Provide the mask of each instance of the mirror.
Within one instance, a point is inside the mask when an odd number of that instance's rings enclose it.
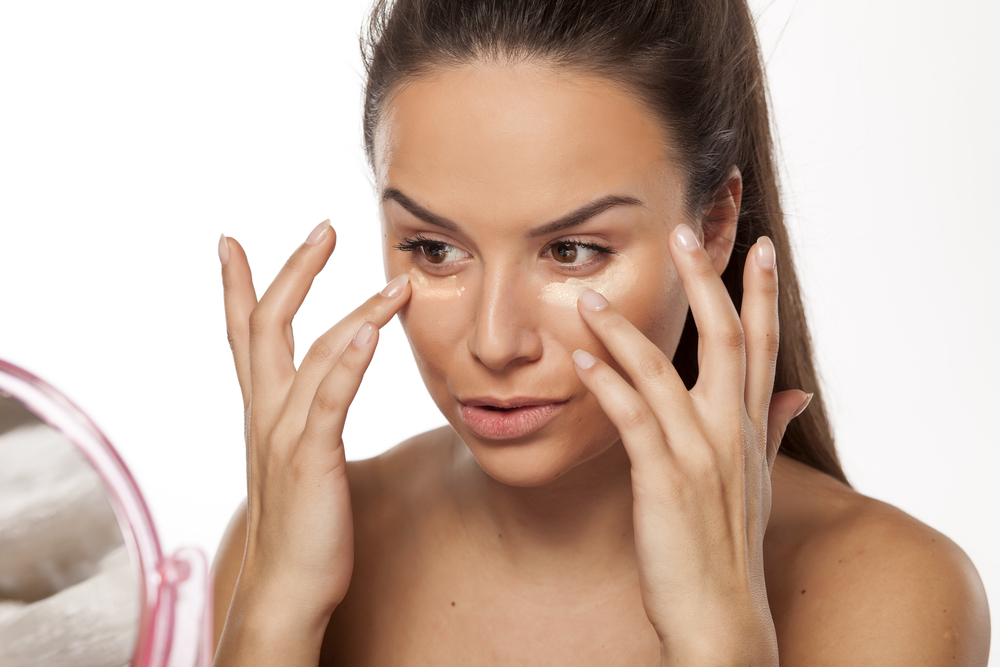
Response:
[[[92,422],[59,392],[24,370],[0,360],[0,665],[7,667],[124,667],[201,667],[211,665],[211,626],[209,578],[203,553],[194,549],[182,549],[169,557],[163,557],[153,524],[137,486],[114,449]]]
[[[130,571],[126,545],[98,475],[62,434],[45,424],[12,397],[0,397],[0,554],[0,664],[13,666],[73,664],[82,667],[119,667],[130,662],[139,621],[138,589]]]

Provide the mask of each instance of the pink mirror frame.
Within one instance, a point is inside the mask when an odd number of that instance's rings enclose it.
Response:
[[[204,555],[199,549],[181,548],[171,556],[164,558],[148,508],[130,472],[105,436],[82,411],[61,393],[37,377],[10,363],[0,360],[0,395],[17,400],[46,424],[60,432],[75,445],[103,482],[106,495],[121,529],[140,596],[140,619],[131,667],[210,667],[212,660],[212,644],[211,581]]]

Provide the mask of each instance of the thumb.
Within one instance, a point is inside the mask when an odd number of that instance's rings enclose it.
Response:
[[[797,389],[784,391],[772,395],[768,415],[767,446],[767,462],[770,469],[772,467],[786,429],[789,423],[806,409],[813,397],[813,393],[807,393]]]

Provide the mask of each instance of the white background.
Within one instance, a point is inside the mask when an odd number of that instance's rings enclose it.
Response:
[[[151,508],[166,550],[193,543],[212,555],[229,517],[245,493],[241,401],[226,340],[216,248],[220,232],[238,238],[248,250],[260,292],[315,224],[329,216],[339,232],[339,247],[296,320],[300,356],[315,337],[384,284],[372,188],[360,146],[361,65],[356,41],[366,2],[227,3],[180,0],[169,3],[39,1],[0,5],[0,356],[45,378],[70,396],[103,428],[131,468]],[[997,182],[1000,178],[1000,48],[995,36],[1000,4],[987,0],[950,4],[896,0],[778,0],[755,3],[769,74],[785,174],[783,195],[827,394],[847,474],[860,491],[895,504],[953,538],[972,556],[994,601],[1000,600],[1000,562],[997,409],[1000,399]],[[398,323],[387,327],[345,433],[349,458],[366,458],[444,420],[426,395]]]

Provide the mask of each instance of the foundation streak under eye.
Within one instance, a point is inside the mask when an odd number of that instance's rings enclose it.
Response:
[[[634,262],[628,256],[618,255],[601,273],[583,278],[570,277],[564,281],[553,281],[543,286],[538,298],[552,305],[575,309],[579,294],[585,289],[591,289],[598,292],[614,303],[621,300],[638,284],[639,274]]]

